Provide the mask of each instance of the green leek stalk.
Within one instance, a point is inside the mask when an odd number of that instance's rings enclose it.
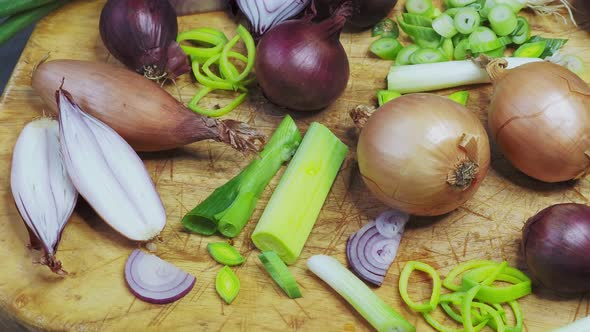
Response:
[[[263,191],[282,164],[290,160],[301,142],[301,136],[291,116],[286,116],[274,133],[259,156],[235,177],[222,186],[218,188],[207,198],[184,216],[182,220],[182,225],[192,232],[207,235],[212,235],[218,230],[222,234],[228,237],[236,237],[250,218]]]
[[[451,61],[434,63],[399,66],[392,66],[387,77],[388,83],[388,90],[392,90],[404,94],[409,93],[429,91],[474,84],[490,83],[491,80],[485,69],[471,60],[463,60],[461,61]],[[507,57],[508,69],[510,69],[531,62],[543,60],[536,58],[520,58]]]
[[[332,257],[323,255],[315,255],[307,260],[307,266],[312,272],[325,282],[344,298],[349,303],[378,331],[414,332],[416,328],[374,293],[370,288],[351,272],[342,265],[339,261]]]
[[[279,183],[260,219],[252,235],[253,243],[262,251],[274,251],[286,264],[293,264],[300,254],[307,239],[313,227],[347,152],[347,146],[338,139],[329,129],[314,121],[309,128],[300,146]]]

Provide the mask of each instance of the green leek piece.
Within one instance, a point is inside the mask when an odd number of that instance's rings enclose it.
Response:
[[[454,23],[455,27],[460,33],[465,34],[469,34],[475,30],[479,26],[480,22],[480,17],[478,12],[474,9],[470,7],[465,7],[458,10],[454,17]]]
[[[380,36],[384,37],[388,37],[399,38],[399,29],[397,24],[393,20],[386,18],[376,24],[372,29],[372,37]]]
[[[467,104],[469,97],[469,91],[465,90],[463,91],[458,91],[448,96],[448,98],[465,106]]]
[[[441,290],[441,280],[436,270],[429,265],[418,261],[409,261],[404,267],[400,275],[399,282],[399,288],[400,294],[403,300],[410,309],[419,312],[429,312],[434,310],[438,304]],[[411,300],[408,293],[408,284],[410,276],[414,270],[425,272],[431,277],[433,285],[432,293],[428,302],[424,303],[417,303]]]
[[[454,59],[454,48],[453,44],[452,39],[448,38],[445,38],[443,42],[440,48],[440,49],[445,56],[447,61],[450,61]]]
[[[500,4],[493,7],[490,11],[487,17],[489,21],[492,28],[497,35],[502,36],[506,36],[511,34],[516,29],[518,24],[517,19],[515,14],[509,6],[504,4]]]
[[[318,277],[325,282],[346,300],[350,304],[379,332],[391,331],[402,332],[415,332],[415,327],[405,319],[380,298],[363,282],[356,276],[342,265],[339,261],[332,257],[323,255],[315,255],[307,260],[307,267]]]
[[[406,23],[402,18],[398,18],[398,22],[402,30],[411,37],[413,41],[421,47],[426,48],[438,48],[442,41],[442,37],[431,27],[422,26],[418,25],[414,25]]]
[[[461,284],[455,284],[454,281],[458,276],[467,271],[484,266],[492,266],[498,263],[488,260],[471,260],[462,263],[453,268],[448,274],[445,278],[442,283],[444,287],[450,290],[455,291],[461,291]]]
[[[275,252],[271,251],[267,251],[262,253],[258,256],[264,267],[271,277],[284,292],[292,299],[302,297],[301,292],[293,276],[285,264]]]
[[[389,60],[395,60],[399,52],[403,47],[401,43],[396,39],[392,37],[383,37],[373,42],[370,46],[370,51],[377,56],[382,59]]]
[[[507,5],[512,8],[513,12],[516,14],[520,12],[525,6],[528,2],[527,1],[517,0],[493,0],[492,7],[497,6],[495,5],[503,4]]]
[[[517,16],[517,26],[514,31],[510,34],[511,39],[512,37],[512,42],[518,45],[524,44],[530,37],[531,31],[530,26],[527,19],[521,16]]]
[[[546,38],[538,36],[533,36],[526,42],[530,43],[544,41],[546,42],[545,48],[543,52],[539,57],[543,59],[550,56],[554,55],[556,53],[567,43],[568,39],[550,38]]]
[[[451,38],[457,34],[458,32],[454,25],[454,21],[452,17],[445,13],[443,13],[432,21],[432,28],[440,35],[446,38]]]
[[[402,14],[403,22],[409,25],[426,27],[430,28],[431,26],[432,28],[433,20],[425,16],[408,13],[404,13]]]
[[[242,264],[245,260],[243,256],[232,246],[226,242],[216,242],[212,243],[208,243],[207,249],[212,258],[219,263],[229,266],[233,266]]]
[[[468,39],[469,35],[459,34],[457,34],[453,37],[452,38],[453,44],[455,47],[463,40]]]
[[[471,54],[470,48],[470,44],[468,39],[464,39],[455,47],[454,52],[454,59],[457,60],[464,60],[468,57],[467,56]]]
[[[417,45],[413,44],[410,44],[406,46],[401,50],[400,50],[395,60],[394,66],[408,65],[411,64],[410,59],[411,55],[415,52],[421,48]]]
[[[183,32],[178,35],[176,40],[180,45],[184,52],[192,58],[202,63],[219,53],[223,50],[223,47],[227,44],[228,40],[224,33],[222,31],[210,28],[200,28]],[[184,41],[189,41],[197,44],[210,45],[209,47],[197,47],[180,44]]]
[[[516,57],[537,58],[541,56],[545,49],[546,41],[540,41],[536,42],[522,44],[519,48],[514,51],[513,56]]]
[[[405,6],[407,12],[411,14],[415,14],[430,17],[434,16],[435,10],[432,0],[407,0]]]
[[[261,217],[252,235],[253,242],[261,251],[274,251],[288,264],[294,263],[300,254],[317,218],[347,153],[347,147],[328,128],[314,121],[310,126],[300,146],[279,183]]]
[[[502,42],[498,38],[494,31],[486,27],[478,27],[473,31],[469,37],[469,43],[471,51],[479,53],[493,50],[502,47]]]
[[[211,235],[218,230],[225,236],[233,237],[238,234],[250,217],[262,192],[283,163],[289,160],[295,152],[301,141],[301,136],[291,116],[286,116],[276,130],[258,158],[254,159],[250,164],[235,177],[222,186],[218,188],[207,198],[184,216],[182,220],[182,225],[189,230],[196,233],[207,235]]]
[[[377,91],[377,95],[378,103],[379,107],[391,100],[392,100],[401,96],[401,94],[395,91],[387,90],[379,90]]]
[[[240,281],[236,275],[228,266],[224,266],[218,273],[216,277],[216,281],[215,286],[216,286],[216,290],[219,295],[227,304],[231,304],[238,294],[240,289]]]
[[[415,52],[410,56],[410,60],[412,64],[421,64],[430,63],[443,62],[448,61],[447,57],[440,49],[434,49],[422,48]]]

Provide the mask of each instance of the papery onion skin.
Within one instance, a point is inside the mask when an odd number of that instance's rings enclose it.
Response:
[[[349,62],[345,51],[339,40],[340,32],[350,12],[342,11],[320,23],[314,23],[308,15],[302,19],[283,22],[265,34],[258,45],[255,66],[256,76],[264,94],[271,102],[292,110],[303,111],[314,111],[322,109],[334,102],[344,91],[347,85],[349,77]]]
[[[457,208],[475,194],[486,174],[490,164],[490,147],[486,132],[480,120],[465,107],[447,98],[429,94],[410,94],[395,99],[385,104],[374,112],[361,131],[357,148],[357,155],[360,172],[367,187],[379,200],[389,206],[411,214],[423,216],[433,216],[447,213]],[[456,173],[459,161],[468,162],[461,165],[476,165],[478,170],[470,173],[473,179],[460,185],[451,185],[448,181],[448,175]],[[472,138],[466,149],[459,145],[465,133]]]
[[[494,81],[494,91],[488,115],[488,122],[492,137],[505,157],[518,169],[529,176],[545,182],[560,182],[583,176],[590,169],[590,87],[579,77],[564,67],[547,62],[534,62],[502,72]]]
[[[523,229],[522,240],[522,251],[527,265],[533,280],[539,285],[564,294],[589,292],[590,286],[590,207],[582,204],[568,203],[553,205],[544,209],[532,217],[528,219]]]
[[[75,97],[77,102],[83,110],[108,125],[126,140],[137,151],[158,151],[172,149],[201,140],[210,139],[227,143],[240,151],[250,151],[258,149],[252,142],[261,137],[251,128],[240,122],[232,120],[217,120],[192,112],[157,84],[124,68],[104,63],[70,60],[55,60],[46,62],[38,66],[33,75],[32,87],[43,100],[49,111],[57,114],[57,105],[55,99],[55,93],[64,78],[64,87]]]
[[[149,78],[157,80],[167,77],[172,79],[191,70],[190,69],[188,58],[176,42],[176,37],[178,33],[178,26],[176,14],[174,9],[168,0],[109,0],[104,6],[100,16],[99,29],[102,40],[109,52],[118,60],[128,67]]]

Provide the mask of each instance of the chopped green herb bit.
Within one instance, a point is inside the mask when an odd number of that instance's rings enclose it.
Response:
[[[209,243],[207,246],[207,249],[212,258],[219,263],[226,265],[231,266],[242,264],[245,260],[235,248],[226,242],[217,242],[213,243]]]

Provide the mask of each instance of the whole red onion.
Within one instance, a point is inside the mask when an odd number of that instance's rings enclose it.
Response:
[[[526,263],[534,280],[540,285],[561,293],[578,293],[590,291],[590,207],[582,204],[569,203],[554,205],[546,208],[527,220],[526,224],[523,230],[522,248]]]
[[[151,79],[174,78],[190,70],[188,58],[176,41],[178,30],[177,16],[174,9],[168,0],[108,0],[101,13],[99,27],[102,40],[106,47],[112,55],[126,66]]]
[[[350,1],[346,1],[330,18],[318,23],[312,21],[314,15],[307,15],[301,19],[287,21],[278,25],[266,33],[258,44],[255,68],[257,79],[265,96],[273,103],[293,110],[306,111],[312,111],[321,109],[329,105],[341,95],[346,87],[349,77],[349,62],[345,51],[339,40],[340,33],[352,9]]]

